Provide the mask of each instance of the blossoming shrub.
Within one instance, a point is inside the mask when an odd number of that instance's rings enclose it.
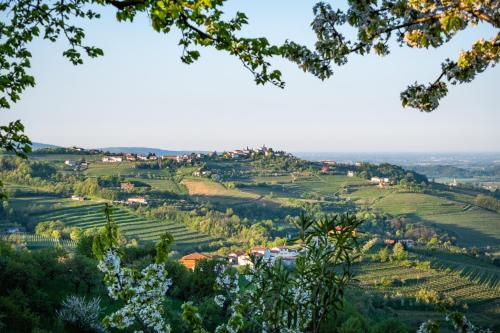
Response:
[[[101,313],[100,298],[94,298],[88,301],[83,297],[73,296],[68,297],[63,301],[61,310],[57,311],[57,316],[65,325],[68,331],[75,332],[100,333],[106,332],[99,319]]]
[[[107,287],[108,295],[114,300],[119,300],[123,302],[124,306],[115,312],[105,317],[104,325],[108,327],[122,329],[130,327],[141,327],[134,332],[148,332],[165,333],[170,332],[170,326],[163,318],[164,309],[163,302],[167,291],[171,284],[171,280],[167,276],[164,264],[173,241],[172,236],[168,233],[162,236],[157,246],[156,262],[149,265],[140,271],[134,269],[123,267],[121,260],[121,254],[119,246],[119,235],[118,228],[112,219],[112,209],[107,204],[105,211],[107,223],[101,233],[94,239],[93,250],[99,261],[98,267],[100,271],[104,273],[104,281]]]

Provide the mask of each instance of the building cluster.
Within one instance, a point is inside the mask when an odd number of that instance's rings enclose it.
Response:
[[[384,242],[384,244],[391,247],[395,245],[396,243],[400,243],[405,247],[403,248],[407,249],[411,248],[415,246],[415,241],[410,239],[403,239],[399,240],[391,239],[385,239]]]
[[[102,162],[105,163],[121,163],[123,161],[123,157],[121,156],[106,156],[102,158]]]
[[[115,203],[127,205],[147,205],[148,203],[147,199],[145,197],[141,196],[136,196],[138,197],[131,197],[126,200],[122,200],[112,201]]]
[[[83,161],[69,160],[65,160],[64,164],[74,169],[74,170],[78,170],[85,169],[88,165],[88,163],[86,161],[82,160]]]
[[[372,184],[376,184],[377,186],[382,188],[386,187],[390,185],[390,181],[389,178],[376,177],[372,177],[370,180],[370,181]]]
[[[252,256],[260,258],[271,264],[275,264],[276,260],[281,259],[284,265],[289,266],[293,265],[297,257],[298,253],[297,251],[286,246],[282,246],[270,248],[259,246],[257,246],[252,248],[249,252],[237,251],[229,253],[227,257],[218,257],[207,254],[199,253],[197,252],[189,254],[181,258],[179,262],[189,269],[194,269],[196,266],[198,261],[205,259],[218,259],[225,260],[234,267],[248,266],[252,265],[251,258]]]
[[[257,149],[247,147],[243,149],[238,149],[231,151],[223,153],[223,156],[227,158],[235,158],[233,159],[242,158],[248,158],[254,156],[264,156],[268,157],[275,156],[281,156],[285,154],[284,152],[279,152],[275,151],[271,148],[264,145],[263,146]]]

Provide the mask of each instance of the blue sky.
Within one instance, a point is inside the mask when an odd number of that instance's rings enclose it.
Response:
[[[435,79],[443,59],[456,57],[460,49],[466,48],[478,37],[491,37],[495,32],[483,26],[461,33],[450,43],[439,49],[429,51],[395,47],[389,56],[382,58],[374,55],[352,57],[348,65],[338,68],[332,78],[323,82],[301,71],[294,65],[277,59],[274,63],[283,73],[287,86],[284,90],[271,86],[256,86],[251,76],[237,60],[223,53],[203,49],[201,61],[189,66],[180,63],[181,50],[177,45],[178,34],[164,35],[153,32],[146,17],[138,18],[133,24],[116,22],[113,10],[103,10],[103,19],[85,25],[89,43],[104,48],[105,56],[75,67],[61,57],[65,44],[36,41],[32,44],[33,57],[32,70],[38,85],[23,94],[22,99],[12,110],[0,113],[0,123],[15,119],[22,119],[33,141],[63,145],[79,145],[87,147],[124,146],[146,146],[170,149],[224,150],[242,146],[257,146],[263,144],[290,151],[386,151],[410,152],[419,151],[500,151],[500,109],[498,102],[500,71],[498,67],[481,74],[470,84],[452,87],[437,111],[427,114],[400,107],[399,92],[415,80],[425,83]],[[289,38],[309,45],[314,39],[309,26],[312,17],[312,1],[261,0],[249,1],[229,0],[227,13],[240,9],[250,17],[250,26],[243,32],[249,36],[265,36],[279,44]]]

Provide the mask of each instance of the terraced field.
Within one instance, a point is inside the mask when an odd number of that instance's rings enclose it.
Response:
[[[75,226],[85,229],[102,227],[105,222],[103,211],[103,203],[87,202],[82,203],[60,198],[36,196],[38,197],[31,197],[15,198],[9,203],[11,206],[27,213],[31,220],[35,223],[54,220],[59,220],[63,222],[68,226]],[[162,233],[166,231],[170,232],[174,236],[175,242],[174,246],[177,250],[182,251],[196,250],[214,240],[212,237],[187,229],[184,225],[171,222],[146,219],[137,215],[130,209],[126,207],[116,206],[113,217],[126,237],[136,239],[141,242],[152,241],[157,241]]]
[[[423,259],[432,262],[432,267],[442,269],[449,269],[463,277],[481,284],[485,284],[500,292],[500,268],[490,263],[481,261],[472,257],[462,254],[450,252],[438,249],[433,250],[422,248],[413,248],[412,251]]]
[[[416,293],[422,288],[436,291],[445,297],[451,297],[457,305],[462,307],[466,306],[469,310],[468,314],[481,321],[485,320],[490,325],[500,325],[500,291],[485,284],[476,283],[451,271],[445,270],[425,270],[412,267],[404,267],[396,262],[376,263],[364,262],[355,266],[355,271],[356,277],[359,281],[358,286],[368,293],[383,295],[390,298],[405,299],[409,299],[412,303]],[[393,284],[388,286],[381,283],[385,279],[391,281],[400,281],[397,285]]]
[[[193,249],[206,244],[213,240],[211,237],[189,230],[183,225],[167,222],[162,222],[155,220],[150,220],[137,216],[130,210],[124,207],[115,207],[113,218],[119,226],[122,233],[126,236],[142,241],[157,241],[162,233],[166,231],[170,232],[174,237],[177,249]],[[61,209],[45,214],[39,216],[40,221],[45,220],[60,220],[69,226],[76,226],[85,229],[89,228],[102,227],[105,222],[102,210],[102,205],[96,204],[89,204],[78,207],[67,208]]]
[[[33,250],[55,247],[60,246],[64,248],[71,249],[75,247],[77,243],[75,241],[67,239],[59,239],[49,238],[29,233],[15,233],[13,234],[0,234],[0,240],[9,241],[17,243],[24,243],[28,249]]]

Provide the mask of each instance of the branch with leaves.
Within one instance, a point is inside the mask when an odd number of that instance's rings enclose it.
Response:
[[[347,10],[334,9],[331,5],[325,2],[318,2],[313,9],[315,17],[311,25],[317,39],[313,50],[289,40],[281,49],[283,56],[299,65],[304,71],[309,72],[323,80],[333,75],[332,67],[345,65],[348,61],[348,57],[354,54],[365,55],[373,51],[383,57],[390,53],[389,43],[393,38],[401,46],[405,45],[411,48],[437,48],[450,41],[458,32],[481,23],[498,30],[500,26],[500,2],[493,0],[412,0],[408,1],[394,0],[378,0],[361,1],[349,0]],[[468,51],[461,51],[456,62],[446,59],[441,66],[441,72],[436,80],[426,85],[416,83],[407,87],[401,94],[402,105],[428,112],[435,110],[439,105],[439,101],[447,94],[448,88],[445,79],[452,84],[472,82],[476,75],[497,64],[500,59],[500,32],[494,38],[477,40]],[[350,39],[339,30],[347,25],[357,31],[356,38]]]

